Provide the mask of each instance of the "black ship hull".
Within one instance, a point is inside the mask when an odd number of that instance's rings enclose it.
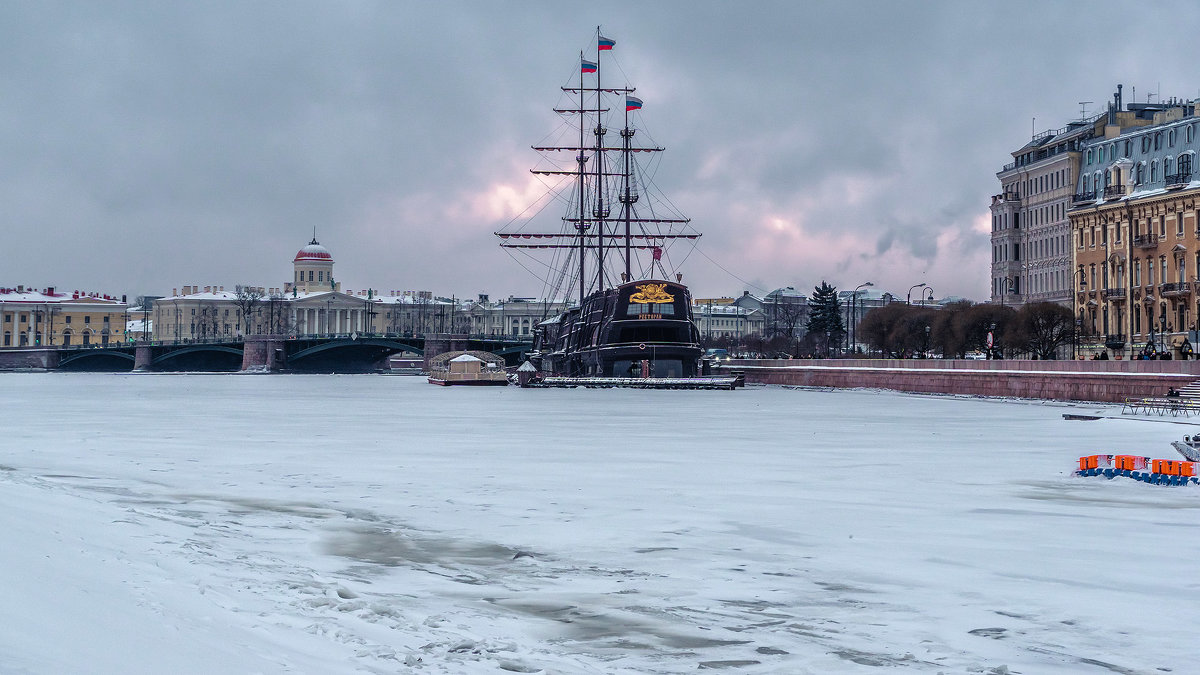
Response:
[[[535,333],[535,352],[541,358],[534,365],[547,375],[574,377],[644,377],[667,378],[696,377],[701,353],[698,330],[692,318],[690,293],[686,287],[678,283],[650,280],[629,283],[588,296],[582,305],[539,325]]]

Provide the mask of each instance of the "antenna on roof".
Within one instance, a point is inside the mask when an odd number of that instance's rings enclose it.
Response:
[[[1077,103],[1081,106],[1081,115],[1080,120],[1087,120],[1087,113],[1086,109],[1089,104],[1093,103],[1093,101],[1082,101]]]
[[[313,238],[311,242],[311,244],[315,245],[318,244],[318,243],[316,235],[316,227],[314,224],[313,231]]]

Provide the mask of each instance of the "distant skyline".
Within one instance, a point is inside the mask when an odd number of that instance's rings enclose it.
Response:
[[[1080,115],[1080,100],[1099,113],[1119,82],[1129,100],[1200,96],[1200,77],[1190,65],[1200,10],[1191,3],[1070,4],[702,2],[572,3],[220,2],[8,3],[0,6],[0,142],[3,146],[0,286],[33,285],[121,294],[167,294],[184,285],[281,285],[290,279],[292,257],[313,235],[332,252],[344,289],[426,290],[445,295],[537,295],[543,283],[501,250],[493,234],[543,192],[528,170],[539,158],[530,148],[554,128],[559,90],[599,25],[616,41],[613,61],[645,102],[640,119],[665,148],[654,182],[705,236],[681,270],[697,298],[791,286],[807,293],[823,279],[845,291],[867,281],[898,294],[923,281],[939,296],[988,297],[990,205],[998,171],[1034,132],[1063,126]]]

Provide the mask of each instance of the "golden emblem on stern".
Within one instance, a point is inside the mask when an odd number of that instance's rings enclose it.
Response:
[[[670,303],[674,301],[674,296],[665,292],[666,283],[660,284],[649,283],[636,286],[637,292],[630,296],[629,302],[641,304],[662,303]]]

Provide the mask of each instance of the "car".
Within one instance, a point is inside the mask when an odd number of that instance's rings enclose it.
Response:
[[[975,351],[973,352],[969,352],[965,355],[965,359],[970,360],[986,360],[987,358],[983,352]]]

